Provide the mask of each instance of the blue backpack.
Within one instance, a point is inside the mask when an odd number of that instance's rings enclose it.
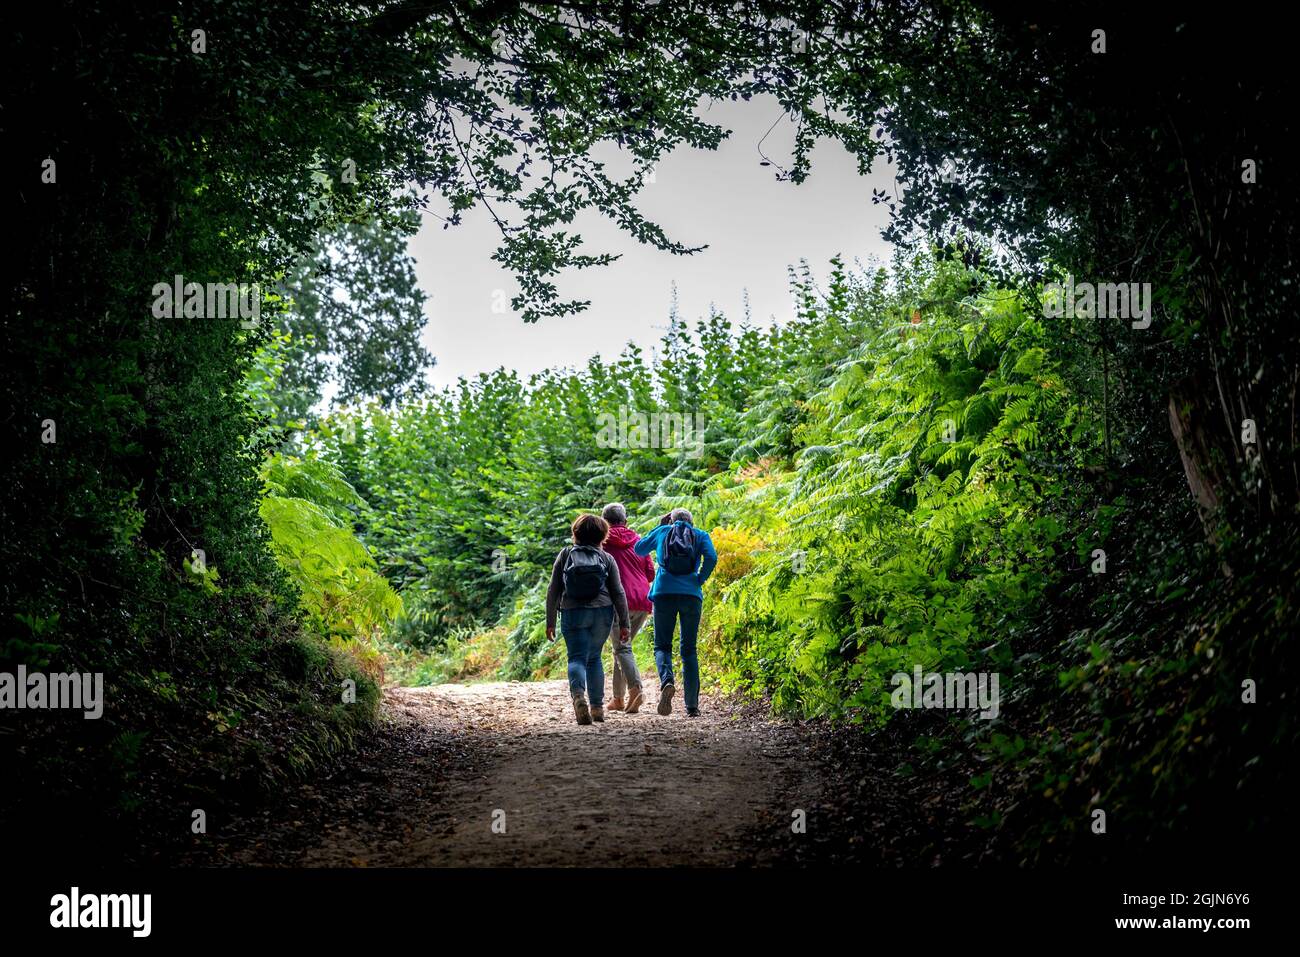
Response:
[[[696,572],[697,565],[696,542],[692,525],[682,522],[675,522],[666,537],[664,566],[669,573],[677,575],[688,575]]]

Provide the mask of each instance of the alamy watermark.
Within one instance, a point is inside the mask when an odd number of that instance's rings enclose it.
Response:
[[[59,673],[47,675],[39,672],[29,673],[25,665],[18,665],[16,673],[0,672],[0,709],[29,710],[82,710],[86,720],[99,719],[103,713],[103,673]]]
[[[891,693],[891,702],[895,708],[932,708],[955,709],[980,708],[980,718],[994,719],[999,715],[999,673],[955,673],[925,672],[918,664],[911,675],[903,672],[894,673],[891,680],[895,690]]]
[[[186,282],[182,274],[177,274],[171,283],[161,282],[154,284],[151,293],[154,298],[152,312],[155,318],[214,318],[219,319],[240,318],[242,328],[251,329],[259,325],[262,294],[260,284]]]
[[[84,894],[74,885],[68,894],[56,894],[51,899],[50,926],[54,928],[130,928],[134,937],[148,937],[151,932],[151,895],[147,893],[115,894]]]
[[[1152,292],[1151,283],[1075,283],[1072,275],[1067,275],[1064,283],[1052,282],[1044,286],[1043,315],[1048,318],[1114,318],[1130,320],[1132,329],[1143,330],[1151,326]]]
[[[621,406],[617,415],[611,412],[603,412],[597,415],[598,432],[597,445],[601,448],[639,448],[684,449],[686,458],[699,458],[703,453],[705,425],[704,413],[658,412],[647,413]]]

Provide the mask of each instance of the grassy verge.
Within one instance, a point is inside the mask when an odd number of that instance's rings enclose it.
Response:
[[[120,646],[107,641],[95,658],[73,664],[34,663],[53,672],[87,672],[104,674],[103,717],[87,721],[80,710],[6,710],[0,713],[0,756],[12,786],[0,790],[0,819],[17,842],[39,839],[42,857],[65,852],[80,859],[89,855],[108,863],[166,861],[172,852],[220,831],[231,807],[262,798],[311,775],[347,754],[377,722],[380,686],[352,656],[304,632],[293,618],[271,610],[260,615],[219,599],[208,606],[211,616],[171,630],[175,651],[149,644]]]

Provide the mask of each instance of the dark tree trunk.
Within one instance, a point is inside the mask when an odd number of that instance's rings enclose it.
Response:
[[[1202,390],[1184,389],[1170,396],[1168,404],[1170,425],[1179,451],[1190,490],[1205,520],[1218,509],[1223,499],[1225,479],[1220,468],[1215,465],[1214,444],[1209,428],[1210,414],[1199,394]]]

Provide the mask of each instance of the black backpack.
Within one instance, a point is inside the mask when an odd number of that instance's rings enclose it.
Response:
[[[695,534],[691,525],[683,522],[673,524],[666,538],[664,565],[668,572],[677,575],[695,574],[697,563]]]
[[[607,566],[601,550],[590,546],[570,546],[563,572],[564,591],[567,598],[579,601],[586,601],[596,597],[604,590],[607,574]]]

